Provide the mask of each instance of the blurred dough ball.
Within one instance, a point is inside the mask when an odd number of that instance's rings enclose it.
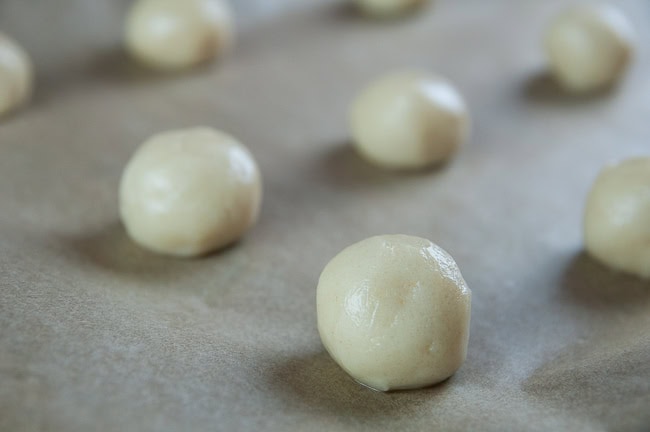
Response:
[[[603,263],[615,269],[635,274],[645,278],[650,277],[650,157],[628,159],[617,165],[606,168],[599,174],[589,194],[586,206],[584,224],[585,246],[589,254]]]
[[[136,0],[129,13],[126,24],[126,45],[129,52],[137,59],[153,68],[164,70],[175,70],[189,68],[209,61],[227,51],[232,42],[234,34],[233,18],[229,5],[223,0]]]
[[[257,221],[261,200],[261,181],[257,165],[248,150],[234,138],[222,132],[207,128],[194,128],[166,132],[151,137],[136,151],[123,172],[120,188],[120,211],[122,220],[131,238],[144,247],[160,253],[181,256],[191,256],[203,254],[227,246],[239,238]]]
[[[377,17],[389,17],[403,14],[413,10],[423,5],[428,0],[354,0],[358,8],[367,15]]]
[[[336,362],[357,381],[372,388],[384,391],[425,387],[443,381],[454,373],[465,360],[469,334],[471,293],[452,257],[439,247],[426,239],[404,235],[383,235],[369,238],[347,247],[330,261],[321,274],[317,289],[317,310],[318,328],[323,344]]]
[[[468,114],[463,99],[452,85],[438,77],[416,72],[404,72],[388,75],[373,82],[357,97],[352,106],[350,120],[353,143],[361,155],[374,164],[391,169],[420,169],[446,160],[452,156],[466,139],[469,127]]]
[[[610,86],[619,80],[627,68],[633,55],[633,29],[626,17],[617,8],[607,5],[574,6],[558,16],[552,23],[548,31],[545,42],[551,70],[561,85],[571,92],[586,92],[598,90]]]
[[[0,33],[0,116],[12,111],[25,103],[29,98],[32,92],[33,82],[33,71],[31,62],[26,52],[15,42],[4,34]]]

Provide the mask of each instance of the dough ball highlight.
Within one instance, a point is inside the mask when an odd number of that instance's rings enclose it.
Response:
[[[388,169],[407,170],[421,169],[445,161],[453,155],[466,139],[469,127],[468,114],[463,100],[454,87],[440,78],[416,72],[393,73],[373,82],[357,97],[352,106],[350,116],[350,124],[353,143],[360,155],[372,163]]]
[[[317,289],[317,306],[318,328],[324,346],[336,362],[357,381],[369,387],[383,391],[426,387],[445,380],[457,371],[465,359],[469,335],[471,293],[452,257],[438,246],[426,239],[404,235],[384,235],[369,238],[347,247],[330,261],[321,274]]]
[[[587,252],[597,260],[614,269],[634,274],[644,278],[650,278],[650,157],[630,159],[604,169],[596,179],[588,196],[584,217],[584,229],[585,245]]]
[[[159,253],[178,256],[194,256],[204,254],[224,247],[239,239],[257,220],[261,202],[261,180],[257,165],[248,150],[234,138],[222,132],[207,128],[194,128],[165,132],[154,136],[141,145],[126,166],[122,176],[119,193],[121,218],[131,239],[144,247]]]
[[[573,7],[560,14],[552,23],[547,33],[545,43],[551,71],[562,86],[569,91],[577,93],[596,91],[611,86],[621,78],[628,67],[633,55],[633,29],[626,17],[617,9],[609,5],[584,5]]]
[[[402,15],[422,6],[428,0],[354,0],[357,7],[365,14],[372,17],[385,18]]]
[[[33,69],[29,56],[15,41],[0,32],[0,116],[1,116],[13,111],[27,102],[31,95],[33,86]]]
[[[232,44],[234,33],[233,17],[229,5],[223,0],[136,0],[127,16],[125,41],[127,49],[133,57],[153,68],[163,70],[176,70],[185,69],[205,63],[225,53]]]

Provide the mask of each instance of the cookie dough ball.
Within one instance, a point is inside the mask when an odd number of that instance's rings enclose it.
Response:
[[[337,363],[357,381],[372,388],[383,391],[424,387],[443,381],[454,373],[465,360],[469,334],[471,293],[452,257],[439,247],[426,239],[404,235],[383,235],[369,238],[346,248],[331,260],[321,274],[317,290],[317,307],[318,327],[323,344]]]
[[[31,95],[33,83],[33,74],[31,62],[26,52],[15,42],[7,36],[0,33],[0,116],[9,113],[25,103]]]
[[[206,62],[224,53],[232,43],[233,35],[233,19],[229,7],[224,0],[136,0],[129,13],[126,25],[126,49],[137,59],[151,67],[163,70],[175,70],[189,68]]]
[[[612,85],[621,78],[628,66],[633,54],[633,29],[624,15],[611,5],[584,5],[571,8],[557,17],[549,28],[546,38],[546,47],[551,70],[560,84],[568,90],[577,93],[595,91]]]
[[[453,155],[466,138],[468,130],[468,115],[463,99],[449,83],[437,77],[415,72],[407,72],[388,75],[372,83],[354,101],[350,116],[351,131],[354,145],[361,155],[372,163],[385,168],[403,170],[424,168],[446,160]]]
[[[427,0],[355,0],[356,5],[361,11],[367,15],[380,18],[401,15],[411,11],[423,5]]]
[[[650,278],[650,157],[631,159],[605,169],[601,172],[593,185],[587,200],[584,223],[585,246],[588,253],[598,260],[614,269],[635,274],[645,278]]]
[[[122,220],[131,238],[144,247],[159,253],[180,256],[195,256],[221,248],[239,239],[257,220],[261,199],[261,183],[257,165],[248,150],[234,138],[222,132],[206,128],[195,128],[166,132],[153,136],[139,148],[128,163],[123,173],[120,188],[120,211]]]

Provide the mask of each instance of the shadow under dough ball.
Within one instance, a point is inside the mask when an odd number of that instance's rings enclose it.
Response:
[[[136,0],[129,12],[126,23],[125,42],[128,52],[136,59],[154,69],[167,70],[178,70],[190,68],[207,62],[224,54],[232,45],[234,37],[234,22],[231,10],[225,0]]]
[[[204,254],[224,247],[239,239],[257,220],[260,208],[262,192],[260,175],[256,164],[250,152],[234,138],[222,132],[207,128],[195,128],[166,132],[153,136],[138,149],[128,163],[123,173],[120,186],[120,214],[129,236],[139,244],[155,252],[178,256],[192,256]]]
[[[467,138],[469,126],[469,118],[465,104],[462,98],[452,85],[438,77],[418,72],[399,72],[387,75],[373,82],[357,96],[351,107],[350,118],[350,125],[353,143],[360,155],[370,162],[383,168],[401,170],[413,170],[422,169],[445,161],[453,155]]]
[[[383,391],[426,387],[443,381],[456,372],[465,360],[469,335],[471,293],[452,257],[441,248],[426,239],[404,235],[384,235],[369,238],[348,247],[338,254],[327,264],[320,277],[317,289],[317,309],[318,329],[324,346],[336,362],[357,381],[369,387]]]

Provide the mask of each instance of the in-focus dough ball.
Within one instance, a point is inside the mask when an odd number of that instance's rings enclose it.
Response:
[[[206,128],[193,128],[162,133],[154,136],[148,140],[136,151],[123,172],[120,188],[120,211],[122,220],[131,238],[141,245],[159,253],[181,256],[193,256],[203,254],[231,244],[243,235],[257,220],[261,201],[261,182],[257,165],[248,150],[234,138],[222,132]]]
[[[423,5],[428,0],[354,0],[356,4],[362,12],[370,16],[379,17],[388,17],[401,15]]]
[[[579,93],[593,91],[608,87],[620,79],[627,68],[633,55],[633,29],[626,17],[617,9],[612,6],[602,5],[585,5],[573,7],[558,16],[552,23],[548,31],[545,42],[551,70],[560,84],[568,90]]]
[[[26,52],[15,42],[5,35],[0,33],[0,115],[3,115],[17,108],[25,103],[29,98],[32,92],[33,80],[33,72],[31,62]]]
[[[650,277],[650,157],[628,159],[617,165],[606,168],[601,172],[592,187],[586,204],[584,224],[585,246],[588,253],[601,262],[615,269],[635,274],[645,278]]]
[[[131,9],[126,22],[126,45],[129,52],[137,59],[154,68],[164,70],[174,70],[192,67],[206,62],[224,53],[231,45],[234,33],[233,18],[229,7],[225,0],[136,0]]]
[[[453,258],[441,248],[426,239],[404,235],[383,235],[369,238],[346,248],[331,260],[321,274],[317,290],[317,307],[318,327],[323,344],[337,363],[360,383],[382,391],[425,387],[442,381],[454,374],[465,360],[469,334],[471,292],[468,288]]]
[[[451,157],[465,140],[468,132],[468,116],[464,101],[452,85],[440,78],[416,72],[406,72],[388,75],[372,83],[357,97],[352,106],[350,117],[350,123],[353,142],[360,154],[370,162],[389,169],[419,169],[439,163]]]

